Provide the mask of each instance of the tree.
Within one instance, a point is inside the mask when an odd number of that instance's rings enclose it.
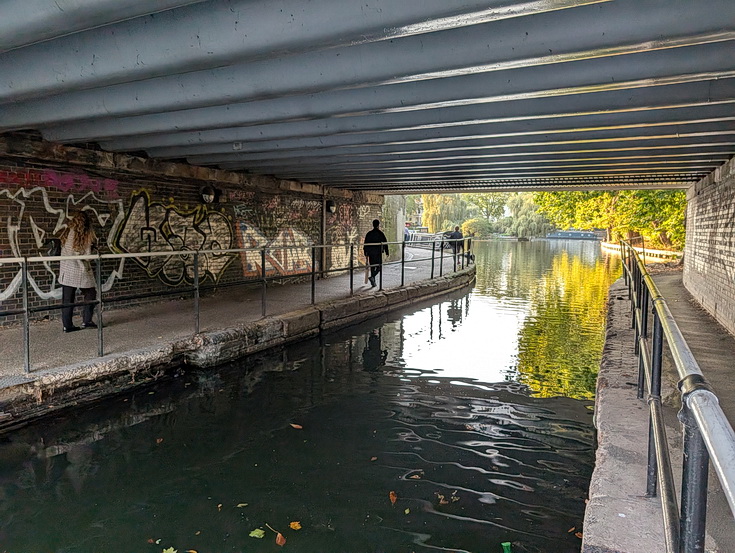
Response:
[[[430,233],[434,233],[443,230],[447,230],[455,226],[460,225],[471,215],[471,211],[467,203],[460,194],[423,194],[421,197],[424,209],[422,223],[428,227]]]
[[[551,192],[535,193],[535,199],[543,212],[560,228],[576,228],[581,229],[606,228],[608,241],[637,236],[643,236],[651,245],[679,249],[683,248],[685,235],[684,224],[686,200],[684,191],[660,190],[620,190],[599,192]]]
[[[509,195],[506,193],[469,193],[464,195],[467,201],[476,207],[485,219],[490,220],[495,220],[503,216],[507,200]]]
[[[509,194],[507,204],[511,214],[506,226],[505,231],[515,236],[522,237],[544,236],[552,229],[552,225],[544,215],[538,212],[539,207],[534,201],[533,194],[527,192]]]

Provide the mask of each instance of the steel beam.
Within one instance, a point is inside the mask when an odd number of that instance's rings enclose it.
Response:
[[[533,0],[523,3],[500,0],[464,0],[460,3],[443,0],[429,0],[397,2],[389,0],[323,0],[318,3],[305,3],[300,0],[217,0],[104,26],[58,39],[52,44],[43,43],[27,47],[10,55],[0,57],[0,75],[6,76],[0,83],[0,102],[15,101],[77,89],[87,89],[125,82],[232,65],[247,60],[273,58],[294,53],[385,40],[461,27],[598,2],[603,0]],[[40,57],[47,61],[42,65],[34,64]]]

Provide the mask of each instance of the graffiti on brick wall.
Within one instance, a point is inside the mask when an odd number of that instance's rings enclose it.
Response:
[[[241,252],[241,260],[244,277],[257,277],[262,275],[264,269],[267,276],[290,276],[312,272],[312,257],[311,246],[315,244],[314,237],[319,237],[321,221],[321,201],[308,199],[270,195],[262,198],[250,197],[250,202],[233,206],[238,223],[238,240],[241,248],[265,248],[265,263],[263,263],[263,254],[259,251]]]
[[[69,194],[61,206],[58,201],[51,201],[46,187],[24,187],[14,190],[0,188],[0,209],[7,214],[1,231],[7,233],[7,240],[10,250],[9,255],[13,257],[36,256],[46,256],[44,243],[50,238],[59,236],[66,226],[68,220],[75,211],[87,211],[91,213],[101,236],[112,234],[123,220],[123,206],[121,200],[109,200],[98,197],[94,192],[87,192],[79,195]],[[57,284],[58,263],[48,262],[38,262],[44,268],[39,273],[37,265],[32,265],[29,274],[29,285],[41,299],[61,298],[61,289]],[[22,283],[21,271],[20,267],[7,285],[0,289],[0,301],[6,300],[18,291]],[[123,275],[124,259],[108,275],[104,276],[103,291],[109,291],[116,280]]]
[[[0,181],[7,186],[11,185],[24,188],[33,188],[40,187],[57,189],[66,192],[90,192],[103,195],[117,200],[119,183],[116,179],[91,177],[85,174],[77,173],[63,173],[48,169],[42,171],[27,169],[23,169],[16,172],[0,171]]]
[[[212,210],[205,205],[199,205],[191,209],[177,207],[172,203],[153,202],[146,191],[138,191],[133,194],[125,217],[111,243],[111,248],[118,253],[143,253],[229,249],[235,246],[231,220],[221,212]],[[132,258],[151,278],[157,278],[167,285],[174,286],[184,283],[192,283],[194,279],[193,260],[187,255],[170,255]],[[233,252],[199,255],[198,266],[200,280],[208,278],[218,282],[230,262],[237,256]]]
[[[266,276],[289,276],[312,272],[312,257],[311,248],[312,242],[302,231],[292,228],[281,230],[274,239],[270,240],[256,227],[242,220],[239,224],[241,248],[265,248],[265,257],[261,251],[254,251],[240,252],[244,277],[255,277],[262,276],[264,266]]]

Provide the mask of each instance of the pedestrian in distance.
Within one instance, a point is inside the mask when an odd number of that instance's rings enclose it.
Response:
[[[370,269],[370,273],[369,280],[372,288],[376,286],[376,276],[381,272],[382,266],[382,253],[389,254],[386,235],[379,229],[380,221],[376,219],[372,221],[373,229],[368,232],[365,237],[363,251]]]
[[[74,303],[77,289],[81,290],[85,302],[92,302],[96,299],[95,277],[89,260],[71,259],[60,261],[59,282],[62,286],[62,300],[61,317],[64,332],[71,332],[80,330],[84,328],[98,328],[92,320],[95,306],[91,303],[83,306],[82,326],[78,327],[73,324],[73,306],[67,306]],[[96,250],[97,238],[92,225],[92,219],[88,212],[81,211],[74,214],[61,236],[62,243],[61,256],[90,255],[94,246]]]
[[[463,235],[461,231],[459,226],[455,226],[454,230],[449,237],[452,241],[451,246],[454,257],[455,263],[456,264],[458,256],[460,255],[464,248],[463,239]]]

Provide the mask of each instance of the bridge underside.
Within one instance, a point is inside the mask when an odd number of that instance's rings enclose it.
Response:
[[[132,153],[328,186],[392,194],[429,191],[645,188],[686,188],[722,165],[735,153],[735,3],[731,0],[414,0],[321,0],[315,3],[296,0],[7,0],[0,5],[0,132],[37,130],[49,141],[77,145],[95,143],[104,151]]]

